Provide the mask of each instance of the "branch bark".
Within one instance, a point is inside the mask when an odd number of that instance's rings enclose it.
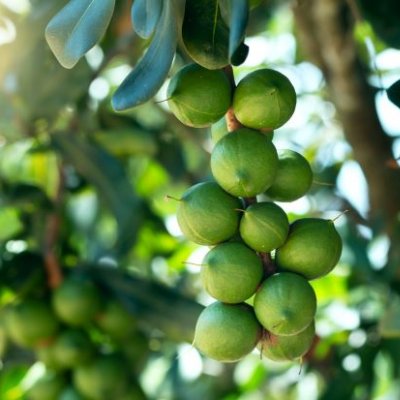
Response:
[[[379,121],[375,105],[375,92],[367,81],[365,69],[360,61],[353,35],[354,18],[346,0],[299,0],[294,3],[293,9],[296,23],[299,44],[308,58],[321,69],[325,77],[330,94],[337,111],[337,115],[342,124],[346,138],[352,147],[355,159],[360,165],[364,173],[369,186],[370,213],[369,220],[389,233],[393,230],[397,214],[400,210],[400,169],[392,166],[396,165],[392,152],[391,140],[384,131]]]

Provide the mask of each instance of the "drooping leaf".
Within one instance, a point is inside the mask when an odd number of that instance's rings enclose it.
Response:
[[[216,69],[221,68],[229,64],[229,30],[221,15],[218,0],[205,0],[201,1],[195,0],[187,0],[186,5],[183,25],[182,29],[183,41],[188,53],[193,60],[204,67],[210,69]]]
[[[388,97],[391,101],[393,103],[398,107],[400,108],[400,80],[398,80],[387,89],[387,93]]]
[[[103,284],[106,287],[126,306],[127,310],[135,316],[144,324],[152,328],[157,328],[164,332],[168,338],[179,342],[186,341],[190,343],[193,341],[195,324],[203,306],[168,287],[157,283],[135,277],[114,269],[98,267],[91,267],[88,272],[93,273],[93,277]]]
[[[243,41],[248,20],[249,10],[249,5],[248,0],[220,0],[221,13],[226,16],[226,20],[229,25],[229,56],[231,61],[236,51],[239,49]]]
[[[136,196],[121,164],[113,157],[101,148],[77,136],[60,133],[52,136],[54,146],[62,155],[65,160],[73,165],[76,170],[88,181],[96,187],[100,196],[113,214],[118,224],[118,238],[114,246],[114,251],[120,255],[128,251],[136,239],[136,233],[139,228],[141,212],[141,204]]]
[[[135,0],[133,4],[132,9],[131,15],[134,31],[140,36],[145,39],[149,38],[154,31],[159,20],[162,10],[163,0]]]
[[[127,76],[115,93],[112,100],[112,105],[115,110],[120,111],[137,106],[147,101],[155,95],[163,83],[168,73],[175,53],[177,41],[177,22],[175,10],[175,0],[164,1],[162,13],[153,38],[150,47],[131,73]]]
[[[92,48],[101,39],[104,34],[113,14],[115,4],[115,0],[70,0],[70,2],[57,14],[50,21],[46,28],[46,38],[49,45],[60,64],[66,68],[72,68],[86,52]]]

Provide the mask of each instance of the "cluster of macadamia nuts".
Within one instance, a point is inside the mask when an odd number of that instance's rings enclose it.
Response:
[[[180,70],[172,79],[168,88],[168,98],[170,109],[181,122],[191,127],[204,127],[216,124],[215,144],[211,156],[211,170],[215,181],[199,183],[188,189],[179,200],[177,217],[180,228],[188,239],[201,245],[212,246],[201,265],[201,274],[205,289],[217,301],[205,308],[199,317],[195,331],[194,345],[206,356],[222,362],[233,362],[239,360],[258,346],[265,357],[278,361],[299,360],[311,347],[315,334],[316,294],[308,281],[328,274],[337,263],[341,254],[342,242],[332,220],[317,218],[299,219],[290,224],[286,212],[273,201],[286,202],[293,201],[305,195],[312,183],[313,175],[310,165],[302,155],[289,149],[277,151],[272,141],[273,130],[286,123],[295,110],[296,94],[291,82],[280,72],[270,69],[261,69],[247,75],[235,88],[223,70],[209,70],[192,63]],[[231,132],[220,128],[220,120],[231,107],[241,127]],[[257,202],[257,196],[262,194],[270,200]]]

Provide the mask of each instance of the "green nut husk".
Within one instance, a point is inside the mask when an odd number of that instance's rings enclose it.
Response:
[[[284,150],[278,150],[278,154],[279,160],[276,177],[273,183],[266,193],[270,198],[277,201],[286,202],[293,201],[305,195],[310,188],[312,183],[313,175],[310,165],[306,159],[300,154],[291,150],[286,149]]]
[[[266,329],[274,335],[293,335],[299,333],[307,327],[312,321],[315,315],[316,309],[316,296],[313,289],[306,279],[299,275],[287,272],[275,274],[265,280],[256,294],[254,301],[254,308],[257,318],[264,327]]]
[[[173,76],[168,87],[167,92],[168,103],[171,110],[176,117],[185,125],[198,128],[210,126],[224,116],[231,104],[231,85],[225,73],[221,70],[209,70],[196,64],[191,64],[184,67]]]
[[[339,260],[342,249],[342,240],[336,229],[332,220],[328,220],[317,218],[306,218],[295,221],[291,224],[288,237],[285,243],[276,251],[276,263],[279,269],[297,273],[309,280],[315,279],[323,276],[329,273],[335,266]]]
[[[278,128],[288,121],[295,109],[296,103],[296,95],[294,87],[286,76],[279,72],[271,69],[260,69],[249,74],[240,81],[234,93],[233,102],[233,109],[237,118],[244,126],[255,129],[274,129]]]
[[[178,223],[183,233],[189,240],[202,245],[214,245],[229,239],[237,232],[240,216],[238,210],[242,205],[240,200],[227,193],[215,182],[203,182],[193,186],[186,191],[179,202],[177,213]]]
[[[243,244],[239,243],[224,243],[215,247],[205,256],[201,271],[202,280],[205,288],[210,295],[220,301],[226,303],[239,303],[244,301],[251,297],[255,292],[263,276],[263,269],[261,261],[256,253]]]
[[[264,192],[272,185],[276,174],[278,162],[277,152],[269,137],[259,132],[246,128],[242,128],[230,133],[219,140],[212,151],[211,158],[211,169],[214,177],[221,187],[229,193],[235,196],[242,197],[252,197]]]
[[[215,302],[204,309],[198,319],[195,330],[194,346],[205,355],[218,361],[227,362],[234,362],[239,360],[252,351],[261,337],[262,329],[255,316],[252,307],[244,303],[232,305],[219,302]]]
[[[253,249],[259,252],[269,252],[281,246],[286,240],[289,230],[289,222],[286,214],[281,207],[271,202],[261,202],[250,205],[245,211],[240,223],[240,234],[244,242]]]

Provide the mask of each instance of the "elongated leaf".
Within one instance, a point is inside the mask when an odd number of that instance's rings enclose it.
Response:
[[[159,20],[162,10],[163,0],[135,0],[132,7],[132,11],[131,15],[134,31],[140,36],[145,39],[149,38],[154,31]]]
[[[109,208],[114,216],[118,224],[118,239],[115,245],[115,250],[119,255],[129,250],[136,237],[136,233],[140,223],[141,205],[138,199],[135,195],[123,168],[116,159],[100,148],[76,136],[60,133],[53,135],[53,142],[54,146],[62,155],[65,160],[72,164],[79,173],[97,188],[101,197]]]
[[[387,93],[388,97],[391,101],[393,103],[398,107],[400,108],[400,80],[398,80],[387,89]]]
[[[175,53],[177,41],[177,25],[174,0],[164,1],[162,14],[150,47],[131,73],[127,77],[122,83],[115,93],[112,100],[112,104],[115,110],[120,111],[139,105],[147,101],[155,95],[163,83],[168,73]]]
[[[186,5],[183,25],[182,29],[183,41],[188,53],[193,60],[204,67],[210,69],[216,69],[221,68],[229,64],[229,30],[221,15],[218,0],[205,0],[201,1],[195,0],[187,0]]]
[[[181,342],[186,341],[190,343],[193,341],[195,324],[199,315],[204,307],[193,300],[185,297],[176,291],[170,288],[157,283],[135,277],[114,269],[97,267],[91,267],[88,272],[93,273],[93,277],[98,280],[112,291],[117,298],[119,298],[129,311],[150,328],[157,328],[164,332],[168,338]]]
[[[114,10],[115,0],[72,0],[57,14],[56,14],[46,27],[46,39],[51,49],[62,66],[66,68],[72,68],[86,52],[90,49],[102,38],[111,19]]]

